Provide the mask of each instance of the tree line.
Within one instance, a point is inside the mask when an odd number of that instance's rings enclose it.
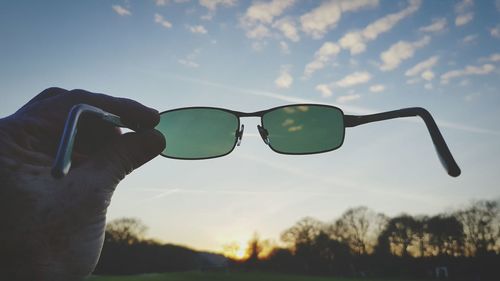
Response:
[[[372,276],[426,278],[436,277],[469,280],[500,280],[500,209],[497,201],[477,201],[462,209],[452,212],[439,214],[432,216],[413,216],[406,214],[390,217],[362,206],[349,209],[333,222],[328,223],[309,217],[303,218],[282,233],[281,240],[287,246],[275,247],[267,257],[261,258],[259,251],[263,251],[263,243],[257,236],[249,242],[247,261],[238,264],[243,267],[272,270],[294,273],[348,276]]]
[[[338,218],[330,222],[323,222],[311,217],[305,217],[281,233],[280,244],[260,239],[256,234],[248,243],[246,258],[242,260],[230,260],[214,253],[202,253],[183,247],[158,242],[144,237],[147,229],[138,219],[125,218],[112,221],[107,225],[104,245],[96,274],[124,274],[209,269],[218,269],[275,271],[296,274],[365,277],[449,278],[455,280],[500,280],[500,210],[499,201],[475,201],[462,209],[430,216],[403,214],[391,217],[362,206],[348,209]]]

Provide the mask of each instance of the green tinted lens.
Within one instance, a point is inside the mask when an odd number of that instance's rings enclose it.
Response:
[[[341,110],[334,107],[315,105],[294,105],[275,109],[265,114],[262,119],[262,125],[268,132],[268,137],[271,148],[278,152],[293,154],[302,154],[323,152],[335,149],[342,145],[344,137],[344,129],[343,114]]]
[[[194,159],[215,157],[224,155],[228,153],[234,148],[236,141],[236,133],[238,129],[239,123],[238,117],[229,112],[223,110],[212,108],[189,108],[170,111],[161,114],[160,118],[160,122],[156,128],[165,136],[167,144],[165,149],[161,154],[165,156],[175,158]]]

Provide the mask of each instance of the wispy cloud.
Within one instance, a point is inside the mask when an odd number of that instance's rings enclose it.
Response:
[[[315,72],[325,67],[326,64],[335,56],[340,52],[340,47],[336,44],[332,42],[325,42],[315,54],[314,56],[314,60],[306,65],[304,72],[304,75],[306,78],[311,76]]]
[[[371,86],[370,85],[369,89],[371,92],[376,93],[383,92],[385,90],[385,86],[381,84],[376,84]]]
[[[458,26],[466,25],[468,23],[473,20],[474,16],[474,13],[470,12],[471,13],[461,14],[463,15],[458,15],[455,20],[455,25]]]
[[[411,42],[404,41],[400,41],[391,46],[389,49],[381,53],[380,57],[382,61],[382,65],[380,66],[380,70],[384,71],[388,71],[396,69],[400,64],[404,60],[411,58],[414,54],[416,50],[425,46],[430,42],[430,36],[426,36],[421,39],[417,41]]]
[[[254,49],[257,49],[253,46],[258,46],[260,51],[266,44],[263,40],[270,37],[279,37],[276,35],[280,34],[291,41],[296,42],[300,40],[300,37],[297,30],[294,19],[290,17],[285,17],[275,21],[275,19],[283,14],[285,10],[291,7],[295,4],[295,0],[274,0],[267,2],[254,2],[248,7],[244,15],[239,18],[240,25],[245,31],[246,37],[255,40],[252,44]]]
[[[359,100],[361,97],[361,95],[357,94],[347,94],[349,95],[340,96],[336,99],[337,103],[343,104],[346,103],[351,102],[357,100]]]
[[[168,0],[154,0],[155,4],[158,6],[165,6],[168,2]]]
[[[216,10],[218,6],[232,6],[236,4],[236,0],[199,0],[199,4],[204,7],[208,9],[210,11],[214,11]]]
[[[372,76],[369,72],[363,71],[365,72],[355,72],[346,76],[340,80],[335,83],[338,87],[347,88],[347,87],[351,87],[369,82],[371,80]]]
[[[206,34],[209,32],[206,29],[203,25],[196,25],[194,26],[187,26],[188,30],[193,33],[202,34]]]
[[[409,77],[414,77],[418,75],[423,79],[427,81],[430,81],[434,79],[435,75],[432,69],[437,63],[439,59],[439,57],[437,56],[433,56],[428,59],[425,60],[418,63],[414,66],[406,71],[405,75]],[[426,84],[426,89],[430,89],[432,87],[431,84]],[[418,82],[420,79],[411,78],[416,80],[413,82]],[[407,81],[408,84],[412,84],[413,81]]]
[[[198,68],[200,65],[195,61],[199,55],[200,55],[201,51],[200,49],[195,49],[184,58],[183,59],[179,59],[178,61],[180,64],[190,68]]]
[[[298,42],[300,39],[297,28],[296,29],[295,21],[289,17],[287,17],[276,21],[273,25],[273,27],[279,30],[280,30],[284,37],[294,42]]]
[[[455,19],[455,25],[457,26],[461,26],[465,25],[474,19],[474,14],[471,10],[474,4],[474,0],[462,0],[455,5],[455,11],[457,15]]]
[[[281,52],[284,54],[290,54],[290,50],[288,44],[284,41],[280,41],[279,45],[280,47]]]
[[[487,58],[486,59],[487,61],[494,62],[500,62],[500,53],[495,53],[491,55]]]
[[[500,38],[500,24],[490,29],[490,35],[495,38]]]
[[[323,97],[329,97],[333,95],[331,87],[327,84],[317,84],[315,88],[316,91],[320,92]]]
[[[432,33],[443,31],[446,27],[447,21],[445,18],[441,18],[433,21],[430,25],[426,26],[420,28],[419,31],[423,32],[427,32]]]
[[[113,5],[112,8],[114,12],[121,16],[129,16],[131,15],[131,11],[120,5]]]
[[[372,8],[378,6],[379,2],[378,0],[360,0],[340,1],[330,0],[322,3],[311,11],[301,16],[300,19],[302,31],[316,39],[322,38],[328,30],[335,28],[341,17],[343,12],[354,12],[366,8]]]
[[[275,82],[276,87],[280,89],[289,89],[293,82],[293,78],[289,72],[290,72],[291,65],[283,65],[285,66],[281,66],[280,74],[279,75]]]
[[[484,64],[481,66],[473,66],[469,65],[462,69],[460,69],[449,71],[441,75],[441,83],[444,84],[448,84],[451,79],[467,76],[476,75],[486,75],[491,73],[495,70],[495,66],[491,64]]]
[[[172,24],[167,20],[163,18],[163,16],[157,13],[154,16],[154,21],[162,26],[167,29],[168,29],[172,27]]]
[[[411,0],[408,7],[396,13],[389,14],[377,20],[370,24],[360,31],[353,31],[349,32],[342,37],[339,41],[340,46],[344,49],[348,49],[352,55],[361,53],[366,50],[366,43],[370,41],[375,40],[381,34],[389,31],[400,21],[414,13],[418,10],[421,5],[421,0]]]
[[[477,34],[471,34],[469,35],[468,35],[463,38],[462,38],[461,42],[465,44],[471,43],[475,41],[477,40],[475,39],[477,39],[479,35]]]
[[[214,16],[218,7],[220,6],[224,7],[228,7],[233,6],[235,5],[237,1],[235,0],[199,0],[200,5],[208,10],[207,14],[201,17],[204,20],[211,20]]]

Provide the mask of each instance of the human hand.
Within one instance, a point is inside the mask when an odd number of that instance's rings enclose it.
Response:
[[[91,273],[97,263],[104,238],[106,211],[116,186],[126,175],[158,155],[165,147],[164,137],[153,129],[159,122],[159,115],[157,111],[130,100],[77,90],[68,91],[60,88],[49,88],[38,95],[12,115],[0,120],[0,272],[5,280],[79,280]],[[73,164],[70,173],[62,179],[54,179],[51,175],[51,168],[66,118],[72,106],[80,103],[87,103],[119,116],[126,125],[143,128],[138,132],[121,134],[119,129],[99,120],[83,117],[79,125],[73,156]]]

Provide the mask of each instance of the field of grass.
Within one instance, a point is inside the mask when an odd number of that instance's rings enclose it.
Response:
[[[323,277],[317,277],[294,275],[288,275],[268,273],[249,272],[251,273],[233,272],[229,273],[223,272],[183,272],[179,273],[149,274],[130,276],[95,276],[91,277],[86,281],[307,281],[384,281],[388,281],[388,279],[375,279],[363,278],[359,279],[353,278]],[[390,280],[393,281],[399,281],[397,280]],[[408,281],[412,280],[404,280]]]

